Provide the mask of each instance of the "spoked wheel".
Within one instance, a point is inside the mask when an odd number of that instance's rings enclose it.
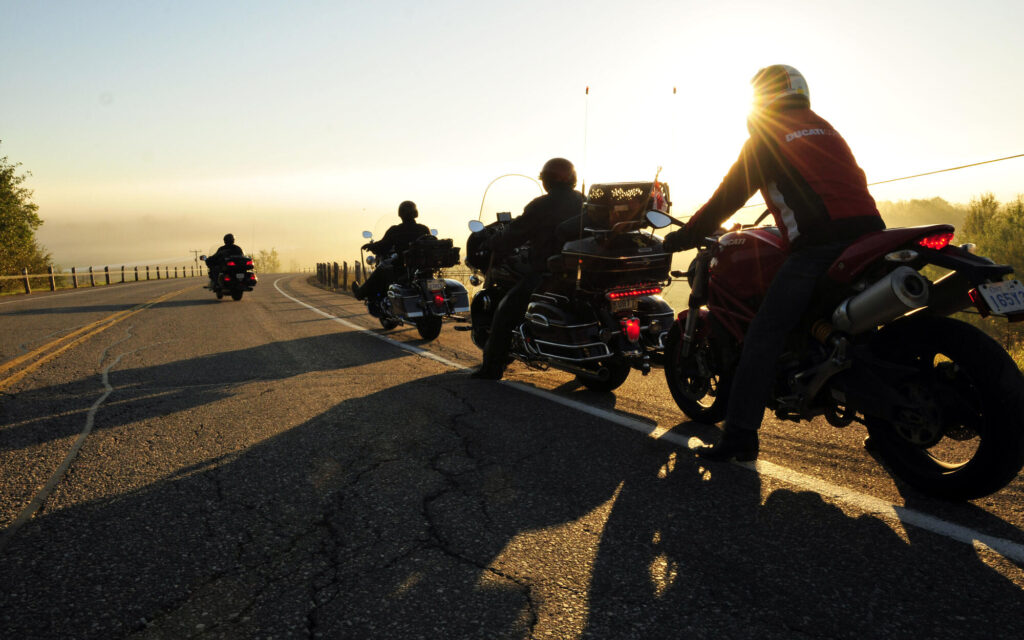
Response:
[[[609,392],[613,391],[622,385],[629,375],[631,368],[627,363],[621,362],[609,362],[598,365],[607,369],[609,374],[607,379],[603,380],[597,376],[577,375],[576,380],[581,384],[591,391],[602,392]]]
[[[430,315],[417,320],[416,325],[418,331],[422,339],[429,341],[437,338],[441,331],[442,325],[442,317]]]
[[[731,381],[731,372],[722,372],[717,356],[706,338],[695,339],[687,356],[683,358],[681,330],[674,328],[670,333],[665,347],[664,369],[668,386],[672,396],[679,408],[692,420],[708,424],[713,424],[723,419],[727,410]]]
[[[913,317],[889,326],[880,333],[875,355],[917,369],[894,386],[905,400],[904,406],[896,407],[889,418],[864,416],[872,442],[894,474],[924,493],[951,500],[967,500],[991,494],[1012,481],[1024,464],[1024,379],[1016,365],[1000,345],[978,329],[950,318]]]

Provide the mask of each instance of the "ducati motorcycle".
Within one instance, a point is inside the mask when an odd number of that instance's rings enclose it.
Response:
[[[1011,321],[1024,319],[1024,285],[1008,277],[1014,269],[973,254],[973,245],[953,246],[953,226],[940,224],[871,232],[853,243],[832,263],[800,325],[787,340],[784,354],[775,365],[775,386],[768,405],[777,418],[797,422],[822,416],[835,428],[858,422],[867,428],[866,445],[897,477],[926,494],[953,500],[973,499],[993,493],[1013,480],[1024,464],[1024,377],[1003,347],[978,328],[949,315],[973,306],[982,315],[1006,316]],[[723,419],[731,393],[743,393],[730,387],[747,329],[773,277],[786,258],[780,233],[774,226],[733,230],[704,239],[686,273],[672,272],[690,281],[689,307],[680,313],[667,340],[664,370],[672,397],[684,413],[696,422],[713,423]],[[653,212],[647,216],[656,228],[680,222]]]
[[[559,255],[548,258],[548,272],[532,296],[523,321],[512,331],[510,357],[536,369],[554,368],[572,373],[583,386],[596,391],[611,391],[622,385],[633,368],[646,375],[659,359],[675,313],[659,294],[669,281],[671,256],[662,249],[661,239],[640,229],[648,225],[643,215],[654,205],[668,210],[668,185],[656,183],[634,183],[595,184],[589,190],[581,220],[589,219],[592,226],[575,235],[583,237],[565,242]],[[478,220],[471,221],[466,262],[474,271],[470,283],[480,285],[479,271],[484,275],[483,286],[473,297],[470,316],[473,343],[482,350],[488,340],[493,316],[506,293],[529,271],[529,245],[504,254],[490,250],[485,239],[512,222],[510,213],[499,213],[496,221],[486,226]]]
[[[226,293],[235,301],[241,300],[245,291],[252,291],[258,280],[254,271],[254,264],[252,259],[246,256],[238,255],[223,258],[221,267],[208,265],[210,282],[205,288],[212,290],[219,301]],[[206,261],[206,256],[199,256],[202,260]]]
[[[394,270],[395,280],[388,288],[384,295],[369,297],[366,301],[368,312],[378,319],[384,329],[389,330],[404,324],[413,324],[424,341],[434,340],[440,334],[444,318],[463,319],[455,314],[469,312],[469,301],[467,289],[458,281],[441,277],[441,271],[459,264],[460,248],[454,247],[451,239],[437,239],[435,229],[431,235],[425,235],[413,242],[400,258],[396,252],[381,260],[381,256],[368,256],[362,262],[382,268],[385,263]],[[363,238],[372,238],[372,232],[364,231]]]

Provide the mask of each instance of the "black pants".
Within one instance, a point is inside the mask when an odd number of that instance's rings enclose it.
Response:
[[[364,283],[354,290],[355,295],[361,299],[373,299],[386,293],[387,289],[394,280],[398,270],[392,263],[384,262],[374,269]]]
[[[529,304],[531,296],[542,280],[541,274],[529,274],[520,280],[513,288],[509,290],[499,304],[493,316],[488,339],[483,352],[483,368],[503,371],[507,362],[512,333],[515,327],[522,322]]]

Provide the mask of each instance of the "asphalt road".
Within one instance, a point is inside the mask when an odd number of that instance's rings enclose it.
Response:
[[[480,360],[467,335],[446,325],[439,340],[423,344],[412,327],[384,333],[353,298],[316,289],[302,275],[263,275],[256,291],[239,302],[217,300],[194,279],[139,283],[0,300],[0,638],[1021,638],[1024,632],[1024,478],[987,499],[959,505],[930,500],[893,480],[861,445],[862,429],[765,422],[758,465],[700,463],[686,446],[710,428],[687,422],[672,402],[660,371],[632,376],[614,395],[586,392],[561,372],[536,372],[515,364],[503,383],[471,380],[463,371]]]

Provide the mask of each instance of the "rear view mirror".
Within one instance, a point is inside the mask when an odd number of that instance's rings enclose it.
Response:
[[[372,238],[372,232],[368,231],[363,231],[362,233],[362,237],[368,239]]]
[[[647,212],[646,217],[647,220],[654,228],[659,229],[669,226],[673,221],[671,217],[659,211],[652,210]]]
[[[440,234],[439,233],[437,229],[430,229],[430,235],[436,237]]]
[[[479,232],[484,230],[485,226],[483,223],[478,220],[471,220],[468,225],[470,230],[475,233]]]

